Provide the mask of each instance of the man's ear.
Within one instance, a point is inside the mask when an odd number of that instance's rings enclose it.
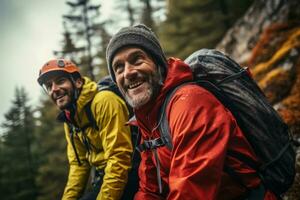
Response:
[[[82,88],[82,86],[84,82],[85,81],[81,78],[77,78],[75,82],[75,87],[78,89]]]

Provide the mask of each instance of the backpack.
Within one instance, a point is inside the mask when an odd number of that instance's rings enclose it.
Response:
[[[227,151],[227,153],[242,161],[257,171],[265,187],[273,192],[278,196],[284,193],[292,185],[295,175],[295,152],[292,146],[292,138],[287,125],[283,121],[267,100],[263,93],[252,78],[248,68],[243,68],[230,58],[217,50],[202,49],[195,52],[185,60],[192,70],[194,75],[194,82],[212,93],[227,108],[231,111],[243,133],[262,163],[259,167],[254,163],[241,154]],[[146,141],[147,144],[143,143],[139,148],[149,147],[155,148],[166,145],[170,149],[172,149],[172,142],[166,112],[167,105],[175,92],[182,86],[189,83],[185,83],[176,87],[169,92],[161,108],[159,119],[159,129],[161,134],[160,138],[153,141]],[[223,169],[236,179],[239,179],[233,170],[228,169],[225,165]]]
[[[139,177],[138,176],[138,169],[140,161],[140,155],[135,152],[137,151],[134,151],[132,157],[132,168],[129,173],[128,176],[128,181],[124,190],[123,194],[122,199],[127,200],[133,199],[133,198],[135,194],[138,190]],[[98,81],[97,85],[98,89],[99,92],[104,91],[111,91],[118,95],[120,97],[126,102],[122,95],[117,86],[112,80],[110,76],[106,76],[104,77]],[[98,125],[97,127],[96,121],[91,110],[91,102],[88,102],[84,108],[88,119],[89,121],[89,126],[91,126],[98,130],[99,130]],[[140,139],[139,136],[138,131],[136,127],[130,127],[131,129],[131,138],[133,146],[134,148],[138,144]],[[129,118],[133,117],[133,111],[131,107],[126,103],[128,111],[129,111]]]

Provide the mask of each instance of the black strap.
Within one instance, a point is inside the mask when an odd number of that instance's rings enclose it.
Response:
[[[166,145],[167,141],[165,141],[162,137],[158,137],[160,138],[156,138],[151,140],[144,140],[144,142],[136,147],[136,151],[137,149],[140,152],[144,152],[142,151],[156,149],[159,147]]]
[[[173,148],[172,139],[170,133],[169,123],[167,117],[166,113],[167,107],[173,96],[179,88],[180,88],[185,85],[190,84],[196,84],[193,82],[186,82],[182,84],[181,84],[170,91],[169,92],[166,96],[166,97],[160,109],[159,115],[159,117],[160,115],[158,124],[159,128],[159,131],[163,140],[166,142],[166,146],[171,150]]]
[[[140,152],[142,152],[146,150],[151,150],[156,149],[159,147],[165,146],[165,145],[171,150],[173,147],[172,143],[172,139],[170,133],[169,125],[166,113],[167,106],[175,93],[179,88],[187,84],[193,84],[193,82],[188,82],[181,84],[168,92],[170,93],[167,93],[166,97],[160,109],[158,120],[158,124],[160,135],[161,137],[153,139],[148,140],[144,140],[144,142],[135,148]]]
[[[131,131],[131,136],[132,142],[134,149],[133,151],[131,160],[133,164],[135,161],[139,162],[137,163],[141,162],[136,160],[141,160],[140,159],[139,154],[138,155],[136,151],[137,151],[141,152],[138,149],[139,144],[141,139],[141,135],[139,130],[138,127],[130,127]]]
[[[224,165],[223,170],[226,173],[234,180],[244,188],[247,190],[245,191],[249,191],[247,187],[244,183],[240,176],[237,174],[235,170],[227,165]]]
[[[90,126],[91,126],[98,131],[99,131],[99,126],[98,128],[97,123],[95,119],[91,110],[91,106],[92,100],[88,102],[84,107],[85,112],[87,116],[89,123],[80,129],[86,130],[85,129]]]
[[[92,169],[91,175],[92,173],[91,183],[92,181],[92,186],[96,189],[97,189],[101,188],[102,182],[103,184],[103,180],[104,174],[105,174],[104,169],[96,169],[94,166]]]
[[[82,164],[79,157],[75,143],[74,138],[74,134],[76,134],[79,138],[78,133],[81,132],[82,134],[82,141],[84,145],[86,150],[87,150],[88,154],[90,154],[91,150],[92,147],[96,149],[90,142],[88,138],[85,133],[85,129],[91,125],[89,124],[81,128],[76,127],[76,126],[69,122],[66,122],[69,128],[71,143],[73,150],[74,148],[75,155],[79,165],[83,165]]]
[[[241,153],[236,151],[228,150],[227,153],[228,155],[233,157],[245,163],[250,167],[253,169],[258,171],[259,170],[259,166],[258,163]]]
[[[88,153],[92,152],[91,151],[91,147],[95,148],[90,142],[88,138],[85,133],[86,128],[91,127],[91,125],[94,129],[99,130],[95,119],[91,110],[91,105],[92,101],[90,101],[84,107],[86,115],[88,119],[88,123],[84,126],[80,128],[75,125],[76,123],[73,117],[71,119],[72,122],[69,122],[66,118],[64,113],[62,112],[61,116],[58,116],[63,119],[65,123],[67,123],[69,129],[70,137],[72,148],[73,148],[75,153],[76,159],[79,165],[82,165],[77,150],[74,139],[74,134],[79,134],[77,133],[82,132],[82,141]]]
[[[274,158],[270,161],[264,165],[260,167],[260,170],[263,171],[268,167],[273,164],[281,158],[285,151],[287,151],[288,148],[292,146],[292,142],[291,141],[287,143],[281,150],[275,158]]]
[[[243,68],[238,72],[226,77],[226,78],[223,79],[219,81],[218,82],[217,84],[219,85],[223,83],[230,82],[241,77],[245,75],[248,75],[248,68],[246,67],[247,68]]]
[[[82,140],[86,150],[87,150],[88,154],[92,153],[91,152],[91,144],[89,140],[84,131],[83,129],[82,132]]]
[[[264,198],[266,190],[263,184],[260,184],[259,186],[250,190],[249,191],[248,198],[247,196],[246,200],[264,200]]]
[[[82,164],[79,157],[76,147],[74,140],[74,134],[78,133],[77,132],[75,129],[77,128],[73,125],[69,123],[67,123],[69,130],[71,142],[72,147],[75,153],[75,156],[80,167]]]

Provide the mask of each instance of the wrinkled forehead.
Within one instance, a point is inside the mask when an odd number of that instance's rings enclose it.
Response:
[[[153,57],[144,49],[138,46],[124,46],[116,51],[115,55],[113,57],[112,61],[112,65],[118,61],[122,59],[129,58],[127,57],[133,56],[140,53],[144,54],[150,58],[150,59],[154,61]]]

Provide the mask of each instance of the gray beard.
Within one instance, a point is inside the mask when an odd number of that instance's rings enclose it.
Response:
[[[138,98],[132,99],[128,96],[128,94],[121,90],[121,92],[125,98],[125,99],[130,106],[135,109],[137,109],[144,105],[157,96],[160,89],[163,84],[163,78],[161,74],[162,73],[156,73],[151,79],[149,82],[150,86],[144,94],[144,95]]]
[[[149,101],[153,95],[153,89],[152,87],[148,89],[147,90],[144,95],[138,98],[132,99],[127,95],[127,92],[125,95],[125,99],[130,106],[135,109],[137,109],[144,105],[148,102],[149,102]]]

